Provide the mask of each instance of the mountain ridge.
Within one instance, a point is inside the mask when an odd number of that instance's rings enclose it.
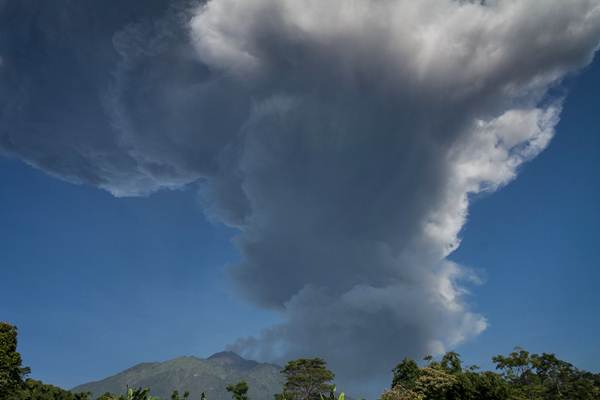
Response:
[[[280,373],[281,367],[274,364],[264,363],[246,359],[231,351],[224,351],[213,354],[205,359],[193,356],[182,356],[160,362],[143,362],[100,380],[81,384],[70,390],[74,392],[91,392],[94,398],[107,392],[114,393],[124,393],[128,387],[149,387],[152,394],[164,400],[169,399],[173,390],[177,390],[181,393],[189,391],[191,400],[199,399],[203,391],[209,400],[228,400],[232,397],[225,389],[227,385],[244,380],[249,384],[249,397],[254,400],[272,400],[274,394],[280,392],[284,382],[283,378]]]

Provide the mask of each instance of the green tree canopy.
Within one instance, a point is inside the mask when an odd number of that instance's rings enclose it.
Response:
[[[248,393],[248,386],[246,382],[244,381],[240,381],[240,382],[226,386],[226,390],[231,393],[232,393],[232,396],[233,400],[248,400],[247,391]]]
[[[288,400],[320,400],[321,396],[328,396],[334,389],[332,382],[335,376],[326,366],[326,362],[320,358],[312,358],[310,359],[299,359],[288,362],[284,369],[280,372],[285,375],[286,379],[283,396]]]
[[[0,322],[0,399],[8,398],[9,393],[12,393],[23,386],[23,379],[25,375],[29,373],[29,369],[21,366],[22,362],[21,357],[17,349],[17,328],[14,326],[5,322]]]
[[[171,395],[171,400],[187,400],[189,397],[189,392],[187,391],[184,392],[183,397],[180,397],[179,392],[178,390],[174,390]]]
[[[442,358],[440,364],[442,368],[448,372],[455,374],[462,372],[462,362],[458,353],[452,351],[446,353]]]
[[[477,368],[463,368],[459,355],[454,352],[446,353],[438,363],[431,357],[426,357],[427,365],[421,368],[411,359],[405,359],[393,370],[394,374],[391,388],[382,395],[382,400],[531,400],[600,400],[600,375],[576,369],[573,365],[559,359],[553,354],[532,354],[522,349],[518,348],[507,356],[499,355],[493,358],[500,373],[488,371],[477,372]]]
[[[419,376],[420,370],[416,362],[409,358],[405,358],[402,362],[397,365],[393,370],[393,374],[392,389],[399,385],[407,389],[412,389],[415,387],[416,381]]]
[[[579,370],[569,363],[559,359],[553,354],[546,353],[538,354],[531,354],[522,348],[517,348],[507,356],[498,355],[493,358],[496,368],[501,371],[504,378],[513,387],[519,398],[530,399],[554,400],[565,399],[592,400],[600,399],[600,375]]]
[[[73,393],[56,386],[47,384],[37,380],[31,379],[27,379],[21,389],[12,393],[7,399],[10,400],[89,400],[89,393]]]

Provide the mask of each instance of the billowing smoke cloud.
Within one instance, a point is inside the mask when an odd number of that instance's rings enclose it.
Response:
[[[468,307],[466,286],[478,278],[446,257],[460,245],[459,234],[467,216],[470,195],[499,188],[514,179],[519,166],[547,147],[559,118],[561,103],[547,94],[565,75],[589,64],[600,41],[600,0],[503,0],[480,2],[445,0],[213,0],[203,4],[152,5],[143,14],[128,2],[115,12],[104,12],[105,23],[89,24],[93,8],[110,7],[104,2],[69,2],[68,8],[45,2],[0,3],[3,21],[21,21],[18,29],[2,27],[0,75],[1,104],[0,149],[63,179],[95,185],[119,196],[143,195],[200,181],[207,214],[240,230],[236,242],[243,260],[232,269],[232,277],[245,296],[258,305],[280,311],[283,321],[257,337],[242,339],[232,347],[250,356],[276,361],[299,356],[322,355],[343,379],[367,379],[386,373],[403,356],[443,352],[484,331],[487,320]]]

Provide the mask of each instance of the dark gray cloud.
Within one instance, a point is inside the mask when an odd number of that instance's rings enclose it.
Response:
[[[248,355],[276,361],[315,353],[328,359],[342,380],[368,379],[386,374],[398,358],[440,352],[458,345],[486,329],[486,319],[469,308],[465,286],[477,280],[469,270],[446,259],[460,243],[459,233],[466,220],[470,194],[494,190],[514,179],[519,166],[542,151],[552,138],[560,111],[560,99],[547,99],[546,93],[566,75],[590,63],[600,39],[600,2],[596,0],[493,1],[486,2],[383,0],[213,0],[205,4],[155,2],[137,10],[135,2],[119,2],[116,11],[104,2],[64,2],[64,6],[40,2],[0,3],[1,108],[0,149],[63,179],[95,185],[119,196],[133,196],[201,181],[206,210],[213,218],[240,229],[236,241],[243,260],[232,268],[232,278],[247,298],[261,306],[279,310],[284,322],[256,337],[242,339],[232,347]]]

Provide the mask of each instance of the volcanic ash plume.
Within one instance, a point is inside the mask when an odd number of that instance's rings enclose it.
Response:
[[[233,279],[244,295],[258,305],[279,311],[283,322],[258,336],[241,339],[231,347],[249,356],[281,362],[292,357],[322,355],[342,379],[368,379],[386,374],[401,357],[444,352],[485,330],[486,320],[467,306],[465,286],[478,280],[470,271],[446,259],[460,244],[459,233],[466,220],[470,195],[499,188],[514,179],[519,166],[542,151],[550,141],[559,118],[562,100],[547,94],[564,76],[589,64],[600,41],[600,0],[500,0],[489,2],[438,0],[213,0],[197,6],[176,5],[153,16],[126,23],[111,16],[116,32],[91,32],[90,37],[64,38],[65,25],[45,27],[56,31],[44,45],[71,53],[75,64],[17,70],[19,60],[3,53],[2,97],[13,95],[2,108],[1,149],[66,180],[96,185],[118,196],[133,196],[199,182],[208,215],[239,230],[236,242],[243,260],[231,270]],[[64,100],[78,111],[72,113],[48,101],[59,84],[68,80],[86,83]],[[86,55],[97,62],[76,64],[88,43],[102,43],[111,34],[106,51]],[[77,10],[72,5],[71,24],[77,24]],[[37,85],[46,76],[54,84]],[[43,56],[52,59],[59,56],[49,51]]]

